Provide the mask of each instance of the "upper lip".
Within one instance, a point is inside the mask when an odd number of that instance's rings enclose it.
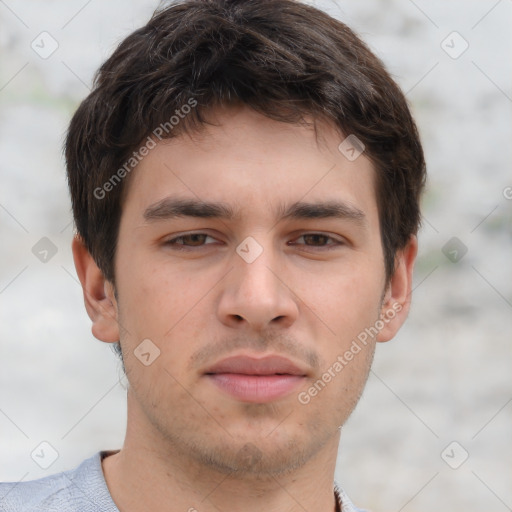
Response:
[[[232,356],[224,359],[216,363],[205,371],[206,374],[231,373],[253,375],[265,375],[284,374],[304,376],[308,373],[302,369],[286,357],[276,355],[272,355],[258,358],[240,355],[242,356]]]

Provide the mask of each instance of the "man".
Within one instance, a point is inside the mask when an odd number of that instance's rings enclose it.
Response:
[[[391,340],[408,315],[419,218],[419,200],[425,178],[425,164],[419,138],[404,97],[383,66],[349,28],[320,11],[293,0],[183,0],[156,13],[147,25],[127,37],[99,70],[92,93],[82,102],[71,122],[66,143],[67,170],[77,231],[72,251],[95,338],[117,345],[129,383],[127,432],[122,450],[99,452],[73,470],[31,482],[0,486],[1,510],[104,511],[298,511],[357,510],[333,480],[341,428],[356,405],[368,376],[376,343]]]

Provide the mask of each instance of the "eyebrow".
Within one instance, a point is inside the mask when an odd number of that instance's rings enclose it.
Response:
[[[233,220],[241,216],[231,206],[220,202],[209,202],[193,199],[187,199],[172,197],[167,197],[148,207],[144,212],[143,217],[148,222],[171,219],[181,217],[208,218],[227,220]],[[323,202],[315,202],[311,203],[299,201],[288,206],[282,205],[277,209],[276,216],[277,220],[288,219],[300,220],[315,219],[325,219],[332,218],[352,221],[361,225],[366,225],[366,217],[363,211],[354,206],[342,201],[330,200]]]
[[[235,212],[230,206],[223,203],[215,202],[205,202],[200,200],[190,199],[184,199],[168,197],[148,207],[144,212],[143,216],[146,221],[152,221],[163,220],[187,216],[199,218],[216,218],[230,220],[235,219]]]
[[[297,202],[287,207],[281,207],[281,218],[304,219],[325,219],[332,218],[345,220],[349,220],[362,225],[366,224],[366,217],[363,211],[358,208],[343,201],[331,200],[332,201],[307,203],[305,202]]]

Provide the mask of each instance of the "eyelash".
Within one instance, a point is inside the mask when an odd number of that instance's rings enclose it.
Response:
[[[202,248],[208,245],[215,245],[213,244],[190,245],[192,246],[182,244],[176,242],[182,240],[186,237],[199,236],[205,236],[213,239],[213,237],[205,233],[198,232],[196,233],[188,233],[168,240],[163,244],[170,246],[175,250],[181,251],[192,250],[196,248]],[[332,240],[334,243],[318,246],[312,245],[300,244],[306,247],[323,250],[329,250],[344,245],[344,242],[324,233],[318,232],[311,232],[300,235],[297,239],[309,236],[323,237],[328,240]]]

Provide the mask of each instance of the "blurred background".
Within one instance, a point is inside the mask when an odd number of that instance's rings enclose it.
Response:
[[[511,270],[512,164],[512,0],[364,0],[318,0],[311,2],[350,25],[381,58],[406,93],[422,135],[430,179],[423,203],[424,216],[410,318],[395,340],[378,346],[373,370],[361,402],[343,429],[336,478],[357,505],[376,511],[426,512],[441,506],[445,510],[512,510],[512,274]],[[146,22],[158,4],[155,0],[47,0],[0,0],[0,480],[29,480],[74,467],[97,450],[121,448],[126,422],[126,390],[119,362],[108,346],[92,337],[71,255],[73,227],[61,150],[66,127],[79,102],[89,93],[93,73],[126,35]],[[43,450],[47,456],[43,462],[35,456]]]

